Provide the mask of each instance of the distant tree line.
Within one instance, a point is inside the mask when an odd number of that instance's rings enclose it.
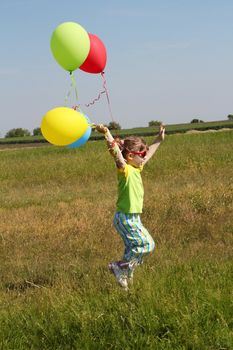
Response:
[[[121,128],[120,124],[114,121],[113,121],[108,124],[110,125],[107,125],[108,129],[111,130],[120,130]]]
[[[192,119],[190,123],[204,123],[204,121],[197,118],[193,118],[195,119]],[[232,119],[233,121],[233,114],[229,114],[227,117],[227,119],[231,121]]]
[[[157,120],[153,120],[149,122],[148,125],[150,127],[157,126],[161,124],[162,122]],[[204,123],[204,121],[198,118],[195,118],[190,121],[191,125],[193,123]],[[229,114],[227,117],[229,121],[233,120],[233,114]]]
[[[19,137],[32,136],[40,136],[42,135],[40,127],[36,127],[38,128],[33,129],[32,135],[31,133],[28,129],[20,128],[14,128],[10,130],[5,134],[5,138]],[[114,121],[113,121],[106,125],[109,129],[110,130],[120,130],[121,128],[120,124]],[[159,126],[162,122],[158,120],[151,120],[148,124],[149,127]],[[190,123],[204,123],[204,121],[199,119],[200,118],[193,118]],[[233,114],[230,114],[227,116],[228,120],[232,121],[233,119]]]
[[[5,134],[5,138],[20,137],[31,136],[31,132],[27,129],[21,128],[14,128],[10,130]],[[32,136],[35,136],[42,135],[41,130],[39,127],[37,128],[35,128],[32,133]]]
[[[197,118],[193,118],[195,119],[192,119],[190,123],[192,124],[193,123],[204,123],[204,121]]]
[[[5,138],[19,137],[32,136],[41,136],[42,134],[41,129],[42,128],[38,127],[34,129],[33,130],[32,135],[31,133],[28,129],[20,128],[14,128],[10,130],[5,134]],[[110,129],[108,130],[120,130],[121,128],[120,124],[115,122],[111,122],[106,126]]]
[[[15,128],[10,130],[6,133],[5,137],[8,138],[15,137],[19,137],[30,136],[30,131],[26,129],[20,128]]]
[[[149,122],[148,125],[150,127],[158,126],[162,124],[162,122],[157,120],[153,120]]]

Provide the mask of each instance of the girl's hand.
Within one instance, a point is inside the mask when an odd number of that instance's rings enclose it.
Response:
[[[159,133],[159,139],[162,141],[164,141],[165,137],[165,127],[162,123],[160,126]]]
[[[97,126],[95,127],[97,131],[103,134],[107,133],[108,129],[107,127],[102,124],[97,124],[99,125],[95,125]]]

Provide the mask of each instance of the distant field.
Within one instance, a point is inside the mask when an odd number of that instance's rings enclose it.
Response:
[[[233,128],[233,121],[226,120],[224,121],[220,121],[200,123],[194,123],[178,124],[166,125],[166,133],[169,134],[179,133],[183,133],[189,130],[198,130],[202,131],[212,129]],[[140,127],[136,128],[119,130],[117,131],[113,131],[113,135],[116,134],[123,137],[134,134],[135,135],[149,136],[154,135],[155,131],[158,130],[158,127]],[[30,136],[21,138],[20,137],[14,138],[0,138],[0,144],[30,143],[35,143],[48,142],[41,136]],[[90,139],[102,139],[103,135],[93,132]]]
[[[0,152],[0,348],[6,350],[44,350],[48,349],[63,350],[69,349],[92,350],[106,349],[193,350],[231,350],[233,342],[233,281],[232,277],[233,267],[233,130],[214,133],[168,135],[152,160],[146,165],[142,175],[145,189],[145,204],[142,220],[156,241],[156,249],[135,274],[135,281],[129,293],[122,291],[107,268],[109,261],[119,258],[123,251],[122,243],[112,226],[117,190],[114,164],[106,149],[105,142],[89,142],[84,146],[73,150],[63,147],[44,147]]]

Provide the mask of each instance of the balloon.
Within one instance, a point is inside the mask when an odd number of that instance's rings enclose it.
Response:
[[[80,67],[83,63],[87,57],[90,49],[90,40],[88,34],[84,28],[80,25],[74,22],[66,22],[59,25],[54,31],[51,38],[50,44],[53,55],[58,64],[62,66],[66,70],[71,72]]]
[[[71,108],[65,107],[57,107],[47,112],[42,119],[41,128],[42,133],[46,140],[53,144],[58,146],[62,146],[71,144],[84,135],[88,128],[88,124],[87,120],[84,115],[78,112]]]
[[[104,70],[106,63],[107,58],[106,49],[103,43],[96,35],[88,33],[90,41],[90,50],[85,62],[78,68],[86,72],[91,73],[100,73]]]
[[[67,147],[73,149],[71,148],[76,148],[86,143],[88,140],[91,134],[92,129],[91,128],[89,125],[86,131],[81,137],[81,138],[78,139],[73,143],[67,146]]]
[[[84,134],[73,143],[67,146],[69,148],[76,148],[86,143],[88,140],[91,134],[92,129],[91,128],[88,124],[88,127]],[[91,122],[89,118],[84,114],[82,113],[84,112],[80,112],[86,119],[89,125],[90,123],[91,125]]]

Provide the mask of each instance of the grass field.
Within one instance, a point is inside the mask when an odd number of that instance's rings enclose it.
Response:
[[[120,258],[124,248],[112,226],[117,188],[114,165],[103,141],[88,142],[84,147],[72,150],[54,147],[12,150],[0,152],[0,342],[0,349],[6,350],[43,349],[96,349],[231,350],[233,342],[232,268],[233,254],[233,130],[218,133],[169,135],[154,157],[146,166],[143,173],[145,200],[142,221],[155,239],[156,249],[135,274],[135,282],[128,293],[121,290],[107,270],[108,261]]]

